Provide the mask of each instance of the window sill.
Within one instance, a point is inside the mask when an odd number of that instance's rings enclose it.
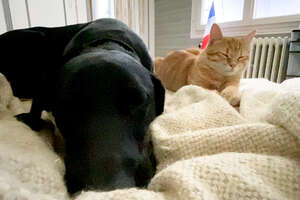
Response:
[[[219,24],[222,29],[224,35],[227,36],[243,36],[249,34],[251,31],[256,30],[256,34],[259,35],[283,34],[289,33],[294,29],[299,29],[299,27],[300,21],[297,21],[293,22],[272,23],[268,24],[257,24],[247,25],[240,23],[233,23],[231,24],[227,23],[223,23]],[[205,27],[205,26],[196,27],[192,21],[191,30],[191,38],[202,38],[204,33]]]

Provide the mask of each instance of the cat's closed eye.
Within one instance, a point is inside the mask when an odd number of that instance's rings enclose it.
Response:
[[[219,55],[224,58],[228,58],[230,56],[226,53],[222,52],[218,52],[218,56]]]
[[[219,52],[207,52],[207,56],[208,55],[211,57],[209,58],[213,58],[217,60],[221,58],[222,59],[226,59],[230,56],[229,55],[223,52],[217,51]]]
[[[244,61],[248,59],[248,56],[241,56],[236,60],[240,61]]]
[[[218,61],[223,60],[230,60],[232,59],[230,55],[222,51],[211,51],[206,53],[208,54],[206,55],[209,55],[210,60]],[[236,60],[239,62],[243,62],[248,60],[248,58],[250,57],[242,55],[244,56],[239,56]]]

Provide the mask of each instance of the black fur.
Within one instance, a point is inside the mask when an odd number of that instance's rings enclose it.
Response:
[[[2,57],[0,70],[10,81],[15,95],[22,98],[33,98],[33,104],[30,112],[16,116],[37,131],[42,125],[41,110],[51,111],[56,121],[57,126],[63,134],[66,144],[66,181],[70,194],[83,189],[95,189],[108,190],[138,186],[142,187],[147,185],[155,170],[155,160],[151,151],[151,144],[145,140],[149,124],[155,117],[163,112],[165,91],[160,82],[153,74],[153,63],[142,40],[124,24],[114,19],[101,19],[90,23],[54,28],[39,27],[8,32],[0,36],[0,53]]]

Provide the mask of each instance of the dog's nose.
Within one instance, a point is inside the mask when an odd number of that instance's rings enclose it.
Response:
[[[113,181],[108,185],[111,185],[112,186],[108,189],[111,190],[116,189],[127,188],[136,187],[136,184],[134,178],[132,176],[128,176],[124,170],[120,170],[116,176],[115,175],[114,181]]]

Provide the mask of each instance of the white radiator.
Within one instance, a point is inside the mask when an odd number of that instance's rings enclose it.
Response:
[[[250,53],[249,64],[243,75],[243,78],[265,78],[271,81],[279,83],[285,80],[287,68],[289,37],[282,38],[278,37],[279,38],[275,38],[255,38],[252,40]]]

